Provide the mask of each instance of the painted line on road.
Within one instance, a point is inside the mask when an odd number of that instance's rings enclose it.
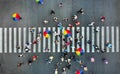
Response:
[[[116,52],[119,52],[120,48],[119,50],[119,44],[120,46],[119,41],[120,41],[119,38],[119,27],[116,27]]]
[[[76,28],[72,27],[72,52],[75,52],[75,40],[74,42],[75,34],[75,29]]]
[[[38,52],[41,52],[41,44],[42,46],[41,41],[41,33],[40,33],[41,31],[41,27],[38,27],[38,33],[40,34],[39,38],[40,37],[38,45]]]
[[[3,42],[3,34],[2,36],[3,33],[2,32],[3,28],[0,28],[0,53],[4,52],[1,50],[3,50],[2,46],[3,46],[2,40]]]
[[[94,46],[95,44],[95,33],[94,35],[95,31],[94,33],[94,27],[91,27],[92,33],[92,53],[96,52],[95,51],[93,44]]]
[[[81,27],[82,32],[81,30],[82,33],[81,33],[83,37],[82,40],[82,48],[85,52],[85,27]]]
[[[54,41],[55,41],[55,34],[56,33],[51,33],[54,35],[52,35],[53,37],[52,49],[54,53],[55,52],[55,48],[56,48]],[[53,27],[52,30],[52,32],[56,31],[55,30],[55,27]]]
[[[60,38],[58,35],[57,38],[59,40],[57,48],[57,52],[60,52],[60,41],[61,43]],[[58,32],[56,33],[60,34],[60,29],[58,27]]]
[[[28,38],[29,36],[29,41],[27,42],[31,43],[32,41],[31,42],[32,38],[31,40],[32,35],[30,31],[31,28],[29,26],[28,31],[29,35]],[[29,44],[29,48],[30,50],[31,48],[31,44]],[[31,50],[28,52],[30,53],[31,51]],[[25,42],[25,44],[26,44],[26,43]]]
[[[110,42],[109,39],[109,27],[107,25],[106,30],[106,42]],[[107,52],[109,52],[109,48],[107,46],[106,51]]]
[[[48,39],[48,47],[50,53],[51,51],[51,35]],[[51,27],[48,27],[48,30],[51,31]]]
[[[9,28],[9,53],[12,53],[12,28]]]
[[[76,33],[77,35],[78,42],[77,40],[76,44],[77,42],[77,48],[79,48],[78,40],[79,42],[80,40],[80,33]],[[77,27],[76,31],[81,28],[79,27]]]
[[[4,53],[7,53],[7,28],[4,28]]]
[[[62,51],[63,53],[65,49],[63,48],[64,42],[62,39]],[[62,32],[65,30],[65,27],[63,27]],[[63,38],[65,38],[63,34],[62,37]]]
[[[46,39],[43,34],[43,52],[45,52],[46,46]],[[46,27],[43,27],[43,33],[46,29]]]
[[[24,26],[23,31],[23,48],[25,48],[26,38],[26,32],[27,30]],[[22,50],[22,52],[23,52],[23,51]]]
[[[114,27],[112,25],[111,30],[111,34],[112,42],[111,40],[112,46],[112,52],[115,52],[114,43],[114,35],[115,35],[114,31]]]
[[[67,51],[70,52],[70,45],[67,46]],[[67,30],[70,30],[70,27],[67,27]],[[67,38],[68,43],[69,42],[69,38]]]
[[[90,33],[90,28],[89,27],[85,27],[87,28],[86,31],[87,35],[86,36],[87,40],[90,40],[89,36],[90,37],[89,31]],[[87,48],[86,52],[89,53],[90,51],[90,46],[91,45],[87,44]]]
[[[16,45],[17,41],[17,28],[15,28],[13,29],[14,35],[14,53],[18,52],[17,51],[16,49],[17,43]]]
[[[36,36],[36,28],[34,27],[33,39],[33,41],[31,42],[37,41]],[[36,51],[36,44],[33,44],[33,53],[37,52]]]
[[[18,28],[18,36],[19,40],[18,38],[19,42],[18,40],[19,44],[17,44],[21,47],[22,47],[21,44],[21,37],[22,39],[21,34],[21,28]],[[21,50],[19,50],[18,53],[21,53]]]
[[[96,38],[97,39],[96,42],[99,48],[100,46],[100,32],[98,30]],[[95,27],[98,29],[100,29],[100,27]],[[98,50],[98,52],[99,52],[99,51]]]
[[[105,38],[104,40],[105,34],[104,35],[105,30],[104,32],[104,27],[101,27],[101,48],[104,49],[105,49],[104,44],[105,46]]]

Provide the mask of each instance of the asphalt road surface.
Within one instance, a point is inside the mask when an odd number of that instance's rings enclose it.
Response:
[[[120,1],[118,0],[73,0],[44,0],[44,4],[42,5],[36,3],[35,0],[0,0],[0,27],[2,28],[17,27],[32,27],[30,26],[39,27],[54,27],[58,24],[52,20],[54,16],[58,17],[59,22],[62,22],[64,27],[67,27],[69,23],[74,24],[74,23],[71,18],[73,18],[71,17],[77,13],[75,12],[81,8],[85,9],[84,10],[84,15],[78,15],[78,21],[80,21],[81,22],[80,27],[84,26],[84,27],[88,26],[89,23],[93,21],[95,22],[95,26],[119,26],[120,22],[119,23],[120,15]],[[1,62],[0,69],[0,74],[54,74],[54,70],[55,70],[54,64],[58,61],[60,61],[60,59],[59,57],[61,53],[24,53],[25,56],[20,58],[18,58],[18,53],[0,53],[0,64]],[[88,66],[88,71],[84,73],[86,74],[90,74],[88,73],[92,71],[96,74],[120,74],[120,53],[118,52],[110,52],[108,53],[85,53],[85,55],[77,58],[79,58],[83,60],[85,65]],[[78,63],[76,62],[72,62],[72,66],[71,70],[69,70],[68,69],[67,74],[74,74],[76,70],[82,69]],[[38,60],[36,60],[30,67],[27,63],[27,60],[32,56],[35,54],[38,55]],[[22,19],[21,21],[17,22],[13,21],[12,18],[12,14],[16,12],[19,13],[21,15]],[[49,65],[45,63],[45,59],[49,57],[50,55],[54,55],[56,57],[55,58],[52,64]],[[106,66],[101,60],[103,57],[107,57],[109,62],[108,66],[107,64]],[[91,63],[90,61],[90,57],[93,56],[96,58],[95,63]],[[24,62],[24,65],[20,67],[22,68],[17,68],[17,63],[19,62]],[[106,18],[105,22],[102,22],[100,21],[100,17],[104,15]],[[50,15],[50,10],[53,9],[55,10],[55,15]],[[43,24],[43,20],[45,19],[49,21],[49,23],[47,24]],[[67,17],[68,18],[68,22],[63,22],[62,19]],[[63,3],[63,7],[58,7],[58,5],[61,1]],[[60,69],[59,73],[62,74]],[[60,66],[63,67],[63,66],[64,65]]]

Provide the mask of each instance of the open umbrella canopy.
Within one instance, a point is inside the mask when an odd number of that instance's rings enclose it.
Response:
[[[43,4],[43,0],[36,0],[36,3]]]
[[[12,17],[14,21],[18,21],[22,18],[21,17],[18,13],[14,13],[13,12]]]
[[[49,38],[51,33],[51,31],[49,30],[45,30],[43,34],[44,34],[44,37]]]
[[[63,33],[64,36],[69,37],[71,36],[71,31],[69,30],[64,30]]]
[[[84,74],[83,70],[78,70],[74,73],[77,74]]]
[[[81,48],[77,48],[75,52],[77,56],[78,55],[79,56],[84,54],[84,50]]]

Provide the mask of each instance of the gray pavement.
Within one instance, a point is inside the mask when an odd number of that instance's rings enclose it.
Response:
[[[0,60],[2,61],[0,61],[2,65],[0,67],[0,73],[3,74],[39,74],[37,73],[42,74],[54,74],[55,66],[54,64],[58,62],[59,60],[60,62],[59,55],[60,57],[60,53],[43,53],[35,54],[39,56],[38,59],[29,66],[27,63],[27,61],[30,57],[34,55],[34,54],[30,53],[32,54],[25,54],[25,57],[18,58],[17,55],[19,54],[0,54]],[[88,71],[84,73],[87,74],[89,74],[89,72],[93,72],[98,74],[112,74],[114,73],[119,74],[120,72],[119,70],[120,66],[120,55],[115,53],[109,53],[105,54],[101,53],[91,53],[87,54],[86,52],[86,54],[80,57],[76,57],[79,58],[80,58],[88,68]],[[67,74],[74,74],[75,71],[78,70],[82,69],[79,64],[80,63],[74,62],[72,62],[72,66],[70,71],[69,69],[67,72]],[[55,56],[55,58],[51,64],[46,64],[45,59],[46,59],[51,55]],[[109,62],[109,63],[110,64],[106,65],[101,61],[102,57],[107,57],[107,58]],[[24,62],[24,65],[21,66],[21,68],[17,68],[17,63],[20,62]],[[93,63],[90,62],[90,58],[92,57],[95,57],[95,62]],[[59,74],[63,74],[61,72],[61,68],[59,68]],[[62,64],[61,67],[64,67]],[[117,58],[119,59],[116,59]]]
[[[96,26],[119,26],[120,22],[119,23],[120,15],[120,1],[118,0],[75,0],[44,0],[44,4],[42,5],[37,4],[34,0],[0,0],[0,27],[29,27],[33,26],[38,27],[46,27],[50,26],[52,27],[57,25],[57,23],[53,22],[53,16],[57,16],[59,18],[59,22],[62,22],[65,27],[70,23],[75,24],[71,21],[71,17],[75,14],[77,13],[75,12],[81,8],[83,8],[85,12],[85,14],[83,15],[79,15],[79,17],[78,21],[82,22],[81,23],[80,27],[83,26],[87,26],[91,21],[95,21]],[[45,63],[44,59],[48,58],[51,54],[55,56],[56,57],[54,63],[60,60],[58,56],[61,54],[59,53],[48,53],[50,54],[44,53],[31,53],[29,54],[25,53],[25,57],[21,58],[17,58],[18,54],[8,54],[10,53],[5,54],[1,53],[3,54],[0,54],[0,64],[1,62],[0,70],[0,74],[54,74],[54,64],[49,65],[49,66]],[[105,54],[99,53],[87,53],[81,57],[80,57],[88,67],[88,72],[84,73],[86,74],[89,74],[90,70],[91,71],[95,72],[95,74],[120,74],[120,70],[119,72],[120,66],[120,54],[119,52],[117,53],[103,53]],[[11,15],[15,12],[19,12],[23,19],[22,20],[18,22],[14,22],[11,17]],[[39,57],[37,61],[35,62],[30,66],[27,65],[27,61],[33,54],[37,54]],[[80,66],[77,64],[79,63],[72,63],[72,69],[66,73],[69,74],[74,74],[75,70],[80,69]],[[103,57],[107,57],[109,61],[109,63],[108,65],[104,65],[101,61],[102,56]],[[18,62],[23,62],[26,64],[22,66],[22,67],[18,69],[16,65],[17,65]],[[95,63],[90,63],[89,60],[90,62],[89,58],[92,56],[93,56],[96,58]],[[102,15],[106,16],[106,21],[103,23],[104,22],[100,22],[100,16],[102,16]],[[50,21],[50,23],[45,25],[41,22],[45,19],[46,19]],[[54,9],[56,13],[56,14],[52,16],[50,14],[50,10],[53,9]],[[61,20],[65,17],[66,17],[70,18],[68,22],[64,22]],[[63,2],[63,7],[61,8],[58,7],[59,2]]]

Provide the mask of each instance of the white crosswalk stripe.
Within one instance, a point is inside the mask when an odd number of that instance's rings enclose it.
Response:
[[[43,34],[43,49],[42,47],[43,51],[44,52],[45,52],[46,46],[46,39]],[[46,29],[45,26],[44,28],[43,26],[43,33]]]
[[[3,51],[3,42],[2,44],[3,38],[3,34],[2,36],[3,32],[2,34],[3,28],[0,28],[0,53],[4,52]]]
[[[70,45],[68,45],[67,48],[68,52],[70,52]],[[67,27],[67,30],[70,30],[70,27]],[[68,43],[69,42],[69,38],[67,38]]]
[[[7,28],[4,28],[4,53],[7,53],[7,39],[8,41],[7,36],[8,38],[7,33]]]
[[[98,43],[95,43],[99,46],[97,47],[100,47],[100,39],[99,35],[100,37],[100,32],[98,30],[96,38],[97,39],[96,42]],[[99,27],[95,27],[98,29],[99,29]]]
[[[31,33],[30,30],[30,26],[29,28],[25,27],[21,28],[0,28],[0,53],[21,53],[25,52],[25,46],[26,42],[33,43],[29,45],[29,48],[32,50],[28,53],[34,53],[38,52],[38,53],[47,51],[45,50],[46,48],[50,49],[49,52],[63,52],[66,48],[68,51],[69,52],[75,52],[75,48],[77,48],[82,47],[85,51],[87,53],[95,53],[96,51],[93,45],[99,45],[97,46],[101,48],[99,49],[106,49],[106,52],[119,52],[119,40],[120,42],[119,35],[119,27],[117,26],[105,26],[107,27],[102,26],[100,27],[71,27],[73,28],[67,27],[63,27],[63,28],[61,31],[59,28],[53,27],[46,27],[40,28],[42,27],[34,28],[34,33]],[[56,34],[64,34],[63,33],[63,31],[66,30],[66,29],[71,31],[72,35],[70,38],[72,38],[72,44],[68,45],[67,47],[63,49],[63,45],[65,45],[65,42],[62,40],[64,37],[65,39],[64,35],[62,35],[62,39],[59,36],[56,36]],[[43,34],[43,32],[46,30],[50,30],[51,32],[51,34],[49,38],[45,38]],[[110,42],[112,44],[112,48],[109,48],[104,45],[108,42]],[[75,40],[76,37],[80,43],[81,41],[81,47]],[[92,45],[90,48],[90,44],[86,43],[89,40],[91,40]],[[98,28],[101,30],[97,32],[95,32],[95,30],[96,28]],[[58,44],[55,44],[55,40],[57,40],[59,41]],[[33,44],[34,40],[35,42],[37,39],[37,44]],[[15,47],[20,46],[20,50],[19,50]],[[68,38],[67,37],[67,42],[71,41]],[[75,33],[79,30],[81,31],[79,33]],[[81,40],[80,37],[83,36],[83,37]],[[53,33],[55,31],[57,32],[55,33]]]
[[[112,52],[115,52],[114,48],[115,50],[114,45],[114,33],[115,35],[114,31],[114,27],[112,25],[111,30],[111,38],[112,36],[111,40],[112,38],[111,44],[112,42],[112,50],[113,48]]]
[[[41,44],[42,46],[41,41],[41,27],[38,28],[38,34],[39,32],[38,36],[39,34],[39,39],[38,48],[38,52],[41,52]]]
[[[49,52],[51,52],[51,35],[49,39],[48,37],[48,49],[50,49]],[[52,28],[48,27],[48,30],[51,31],[51,29]]]
[[[22,46],[23,44],[23,49],[24,49],[26,41],[27,41],[26,38],[27,34],[26,36],[27,32],[26,34],[27,30],[24,26],[23,31],[23,42]],[[22,50],[22,52],[23,52],[23,51]]]
[[[12,53],[12,28],[9,28],[9,53]]]
[[[101,28],[101,49],[104,49],[105,43],[104,39],[105,41],[105,36],[104,38],[105,34],[105,30],[104,29],[106,28],[102,27]]]
[[[87,32],[86,36],[87,40],[90,40],[90,36],[89,38],[90,34],[89,35],[90,30],[88,26],[86,29],[86,34]],[[87,44],[87,51],[85,52],[89,53],[90,51],[90,46],[91,45]]]
[[[21,40],[22,37],[21,36],[21,30],[22,32],[21,28],[18,28],[18,43],[19,41],[18,45],[21,47],[22,47],[21,42],[22,38]],[[18,50],[18,53],[21,53],[21,50]]]
[[[110,31],[108,25],[106,28],[106,42],[110,42],[109,36],[110,38],[109,31]],[[107,52],[109,52],[109,48],[106,48]]]
[[[79,36],[80,38],[80,33],[77,33],[78,42],[79,40],[80,42]],[[80,28],[81,27],[77,27],[77,32]],[[77,48],[79,48],[79,44],[77,44]],[[83,31],[82,30],[82,32],[83,32]]]
[[[17,41],[17,36],[16,38],[17,34],[17,29],[15,28],[13,28],[14,37],[12,38],[14,38],[13,42],[14,40],[14,45],[13,50],[14,48],[14,53],[18,52],[16,50],[17,43],[16,45]]]
[[[55,50],[56,46],[54,42],[55,40],[55,33],[51,34],[53,35],[52,39],[53,37],[52,49],[53,51],[51,52],[53,52],[57,51]],[[53,27],[52,31],[55,32],[55,27]]]
[[[64,42],[65,41],[62,41],[62,53],[64,50],[63,46]],[[63,27],[62,32],[62,34],[65,29],[65,27]],[[63,38],[65,38],[63,34],[62,37]]]
[[[72,27],[72,45],[71,49],[72,47],[72,52],[75,52],[75,40],[74,42],[75,34],[75,29],[76,28]]]
[[[95,35],[94,31],[94,27],[91,28],[92,32],[92,37],[91,35],[92,39],[92,45],[95,45],[95,37],[94,33]],[[92,47],[92,53],[96,51],[95,50],[93,46]]]
[[[116,27],[116,52],[119,52],[120,51],[119,48],[119,44],[120,46],[119,41],[120,41],[119,38],[120,40],[119,35],[120,35],[119,32],[119,27]]]
[[[33,42],[36,41],[34,42],[38,41],[36,39],[36,28],[34,28],[33,38]],[[34,54],[36,51],[36,44],[33,44],[33,50],[32,48]]]
[[[28,41],[29,43],[32,42],[31,36],[32,37],[30,30],[30,28],[28,28],[28,34],[29,32]],[[30,50],[31,49],[31,43],[29,46]],[[30,52],[32,51],[28,51]],[[26,40],[26,42],[27,42],[27,41]],[[25,42],[25,44],[26,44],[26,43]]]

